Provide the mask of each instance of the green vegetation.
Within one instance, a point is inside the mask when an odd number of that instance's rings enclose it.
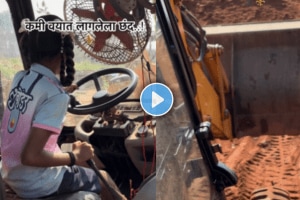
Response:
[[[21,59],[22,58],[0,58],[0,66],[1,76],[9,79],[13,77],[16,72],[21,70],[23,69],[23,65]]]
[[[75,55],[75,59],[74,57],[76,71],[80,72],[81,71],[83,72],[88,71],[87,73],[103,69],[103,68],[118,67],[124,67],[128,66],[126,64],[118,65],[111,65],[102,63],[93,59],[87,55],[76,46],[75,45],[74,51]],[[1,54],[0,59],[0,67],[1,77],[4,77],[9,79],[13,78],[14,74],[19,71],[23,69],[23,65],[20,57],[19,56],[15,57],[11,57],[12,55],[10,52],[10,56],[6,56],[3,54]]]
[[[107,65],[106,67],[106,65],[95,61],[93,62],[87,60],[85,61],[77,62],[75,63],[75,67],[77,71],[94,71],[102,69],[108,67]]]
[[[23,65],[21,59],[22,58],[0,58],[0,67],[1,75],[2,77],[11,78],[13,77],[15,73],[23,69]],[[94,71],[102,69],[108,67],[113,67],[108,65],[107,65],[94,61],[87,60],[78,62],[75,63],[76,71]]]

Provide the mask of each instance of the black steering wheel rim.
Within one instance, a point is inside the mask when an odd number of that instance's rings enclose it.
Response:
[[[93,80],[97,91],[99,92],[101,89],[98,79],[101,76],[116,73],[128,74],[131,80],[130,84],[125,88],[117,92],[112,98],[113,99],[108,99],[107,101],[99,103],[95,102],[90,103],[92,104],[82,105],[77,105],[73,106],[69,105],[68,110],[68,112],[73,113],[71,114],[83,115],[96,113],[112,107],[116,105],[125,99],[133,92],[137,85],[138,79],[138,78],[134,71],[130,69],[124,68],[107,68],[95,72],[86,76],[79,80],[76,84],[78,88],[82,85],[91,80]]]

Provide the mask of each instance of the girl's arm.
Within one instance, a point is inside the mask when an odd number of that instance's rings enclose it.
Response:
[[[30,135],[24,146],[23,150],[21,154],[21,160],[22,164],[31,166],[42,167],[60,166],[65,165],[70,165],[71,161],[69,154],[60,152],[58,153],[49,152],[44,150],[44,147],[52,133],[50,131],[34,127],[32,127]],[[78,141],[73,144],[73,152],[76,160],[76,164],[82,163],[92,158],[94,154],[94,150],[92,146],[86,142],[80,142]]]

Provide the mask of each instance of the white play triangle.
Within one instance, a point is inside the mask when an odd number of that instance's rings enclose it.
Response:
[[[152,91],[152,108],[156,107],[158,105],[164,101],[164,98],[157,94],[156,92]]]

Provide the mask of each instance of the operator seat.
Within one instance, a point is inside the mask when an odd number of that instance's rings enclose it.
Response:
[[[46,198],[41,199],[43,200],[101,200],[101,199],[96,193],[80,191],[75,193],[69,194],[59,195]],[[3,181],[1,175],[0,177],[0,199],[3,200],[25,200],[27,199],[22,199],[17,196],[13,191],[6,186],[5,185]],[[40,200],[38,199],[29,199],[32,200]]]
[[[32,200],[101,200],[101,199],[97,194],[89,192],[80,191],[75,193],[70,194],[60,195],[55,196],[41,199],[29,199]],[[7,191],[6,189],[5,194],[5,196],[3,200],[30,200],[28,199],[22,199],[18,197],[17,196],[16,194],[11,191]]]

